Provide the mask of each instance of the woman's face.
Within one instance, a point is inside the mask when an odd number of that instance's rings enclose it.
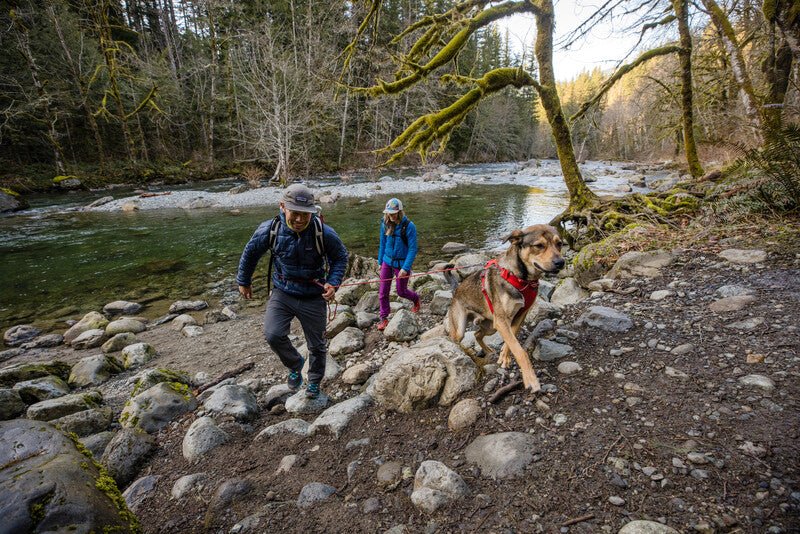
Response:
[[[395,212],[397,213],[392,213],[388,214],[388,219],[394,223],[397,223],[399,220],[400,215],[399,212]]]

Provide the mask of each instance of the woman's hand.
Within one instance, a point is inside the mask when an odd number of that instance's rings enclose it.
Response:
[[[327,283],[325,283],[323,287],[324,288],[322,296],[326,301],[330,301],[334,298],[336,289],[335,288],[335,287]]]
[[[404,278],[408,277],[409,273],[403,269],[401,269],[398,274],[399,279],[400,278]]]

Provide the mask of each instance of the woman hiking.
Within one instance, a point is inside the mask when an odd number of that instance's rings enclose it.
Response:
[[[382,331],[387,327],[390,310],[389,297],[392,278],[396,277],[396,288],[398,296],[405,298],[413,302],[412,312],[417,313],[420,308],[420,298],[418,294],[408,288],[409,275],[417,252],[417,234],[415,225],[404,214],[402,202],[396,198],[392,198],[386,203],[380,227],[380,241],[378,259],[380,267],[380,277],[381,281],[379,286],[380,318],[377,329]]]

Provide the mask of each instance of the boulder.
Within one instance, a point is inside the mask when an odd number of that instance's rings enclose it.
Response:
[[[0,188],[0,213],[11,212],[26,209],[30,205],[14,191],[7,188]]]
[[[416,315],[405,309],[401,309],[393,317],[384,331],[384,335],[388,341],[409,341],[415,339],[418,335],[420,329],[417,320]]]
[[[515,477],[522,475],[525,469],[534,459],[534,449],[536,441],[535,437],[529,433],[511,432],[502,433],[479,436],[465,449],[465,456],[468,461],[481,469],[481,476],[496,479],[501,479]]]
[[[65,379],[69,376],[70,370],[69,364],[59,361],[50,361],[48,362],[20,363],[0,369],[0,387],[5,386],[12,386],[18,382],[53,375]]]
[[[146,327],[143,323],[135,319],[129,318],[121,318],[107,324],[105,330],[107,336],[114,336],[114,335],[127,332],[136,334],[145,331]]]
[[[355,306],[363,295],[370,290],[370,284],[365,284],[366,280],[357,278],[349,278],[344,281],[344,284],[354,284],[352,285],[347,285],[338,289],[336,293],[337,301],[341,304],[351,306]]]
[[[338,314],[333,320],[329,322],[326,328],[326,337],[332,339],[347,328],[355,325],[356,321],[355,316],[350,312],[343,312]]]
[[[5,476],[0,479],[0,514],[3,532],[64,532],[68,529],[75,532],[139,532],[140,528],[136,519],[127,509],[115,484],[88,458],[79,452],[74,443],[65,435],[46,423],[19,419],[0,423],[0,465],[13,466],[14,476]]]
[[[195,462],[210,451],[228,441],[229,437],[228,433],[218,427],[215,421],[210,417],[201,417],[194,421],[187,431],[182,443],[182,453],[185,459],[190,462]]]
[[[330,399],[324,392],[320,392],[319,396],[313,400],[306,397],[304,388],[300,390],[286,400],[285,407],[287,412],[295,414],[313,414],[322,412],[328,404]]]
[[[166,382],[173,382],[183,384],[187,386],[191,384],[191,380],[188,374],[184,372],[161,368],[148,369],[140,373],[134,377],[134,387],[131,395],[135,396],[142,392],[147,390],[159,383]]]
[[[100,347],[107,339],[104,329],[93,329],[83,332],[74,339],[72,340],[71,345],[75,350],[82,350]]]
[[[641,277],[652,278],[660,275],[660,270],[670,265],[674,259],[672,254],[663,250],[656,250],[647,252],[631,251],[623,254],[617,261],[606,276],[606,278],[612,279],[623,278],[621,279]]]
[[[250,389],[244,386],[232,384],[221,387],[215,390],[204,402],[204,408],[208,411],[214,413],[232,416],[239,421],[248,421],[258,417],[259,409],[256,397]]]
[[[24,324],[14,326],[6,330],[3,337],[4,344],[9,347],[15,347],[32,340],[40,334],[41,330],[32,325]]]
[[[64,334],[64,343],[69,344],[81,334],[89,330],[104,329],[109,322],[103,315],[97,312],[89,312],[77,323],[68,329]]]
[[[46,400],[57,398],[68,394],[70,390],[68,384],[59,377],[52,375],[20,382],[14,385],[14,389],[18,391],[20,396],[26,403],[31,404]]]
[[[156,441],[154,437],[138,429],[124,428],[118,432],[107,445],[100,461],[106,468],[110,476],[116,481],[119,486],[124,487],[133,480],[143,464],[156,448]]]
[[[138,303],[120,300],[106,304],[103,308],[103,313],[110,316],[121,315],[132,315],[137,313],[143,309],[142,305]]]
[[[176,313],[180,314],[189,311],[198,311],[209,307],[206,301],[199,300],[193,301],[184,300],[180,300],[175,302],[171,305],[169,309],[169,313]]]
[[[327,431],[337,439],[355,415],[370,406],[372,402],[372,398],[366,394],[360,394],[360,395],[338,403],[328,408],[318,416],[309,428],[309,433],[313,434],[321,430]]]
[[[102,402],[102,394],[98,391],[89,391],[87,392],[77,393],[39,402],[28,407],[26,415],[28,419],[43,421],[48,421],[82,411],[99,407]]]
[[[354,308],[355,312],[367,312],[374,313],[378,312],[380,307],[379,292],[377,291],[367,291],[360,298]]]
[[[375,366],[370,363],[359,363],[348,368],[341,374],[341,379],[344,384],[355,385],[363,384],[375,371]]]
[[[330,341],[329,348],[329,352],[333,357],[346,355],[355,352],[364,348],[364,333],[359,329],[355,327],[348,327],[344,329]]]
[[[24,349],[33,349],[50,348],[58,346],[62,344],[64,339],[61,334],[49,334],[45,335],[39,336],[30,341],[23,344],[20,347]]]
[[[309,433],[310,424],[302,419],[294,418],[285,420],[269,426],[265,428],[256,436],[255,440],[260,441],[267,440],[272,437],[278,435],[291,435],[303,438],[307,437]]]
[[[175,330],[181,331],[184,327],[189,326],[193,326],[197,325],[196,319],[192,316],[188,314],[181,314],[176,317],[171,321],[170,326]]]
[[[441,249],[444,254],[452,255],[464,253],[470,249],[466,244],[454,242],[447,242]]]
[[[397,354],[388,361],[375,376],[368,392],[383,408],[406,413],[425,408],[435,403],[444,406],[450,405],[461,394],[471,389],[476,383],[477,368],[472,360],[458,346],[448,339],[442,338],[433,338]]]
[[[441,507],[465,496],[470,492],[462,477],[442,463],[437,461],[428,460],[423,462],[417,470],[414,483],[414,490],[411,495],[411,501],[418,508],[428,513],[433,513]]]
[[[121,425],[125,428],[139,428],[149,433],[156,432],[180,415],[193,410],[197,407],[197,400],[187,386],[174,382],[162,382],[130,399],[123,409],[119,419]]]
[[[113,356],[109,355],[98,354],[81,359],[73,367],[67,382],[73,387],[82,387],[90,385],[99,385],[105,382],[114,374],[122,372],[123,367]]]
[[[135,334],[129,332],[117,333],[101,346],[102,353],[110,353],[117,352],[132,344],[137,342]]]
[[[128,345],[122,351],[123,365],[125,369],[132,369],[146,364],[157,356],[156,349],[147,343],[141,342]]]
[[[727,249],[720,252],[719,256],[732,263],[739,264],[747,264],[762,263],[766,261],[767,257],[767,253],[762,250],[736,249]]]
[[[102,407],[81,411],[55,419],[51,420],[50,423],[65,432],[74,434],[81,438],[104,431],[110,426],[113,418],[113,412],[111,408],[107,407]]]
[[[122,495],[128,508],[133,512],[137,513],[139,509],[147,498],[152,495],[162,475],[149,475],[144,477],[140,478],[135,481],[124,491]]]
[[[361,329],[367,329],[379,320],[379,316],[375,313],[363,312],[356,312],[356,326]]]
[[[610,332],[624,332],[630,330],[633,326],[633,322],[628,315],[611,308],[600,306],[593,306],[581,315],[575,323],[578,326],[586,326],[599,329]]]
[[[589,297],[589,292],[583,289],[574,278],[564,278],[556,287],[551,296],[550,301],[551,303],[559,306],[572,305],[577,303]]]
[[[25,413],[27,406],[16,389],[12,389],[0,388],[0,421],[13,419]]]
[[[448,290],[436,290],[430,305],[430,311],[432,314],[441,316],[446,315],[453,297],[452,291]]]

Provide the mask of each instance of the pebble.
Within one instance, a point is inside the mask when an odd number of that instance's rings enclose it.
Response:
[[[615,506],[620,506],[624,505],[626,501],[622,498],[618,496],[610,496],[608,499],[609,503]]]

